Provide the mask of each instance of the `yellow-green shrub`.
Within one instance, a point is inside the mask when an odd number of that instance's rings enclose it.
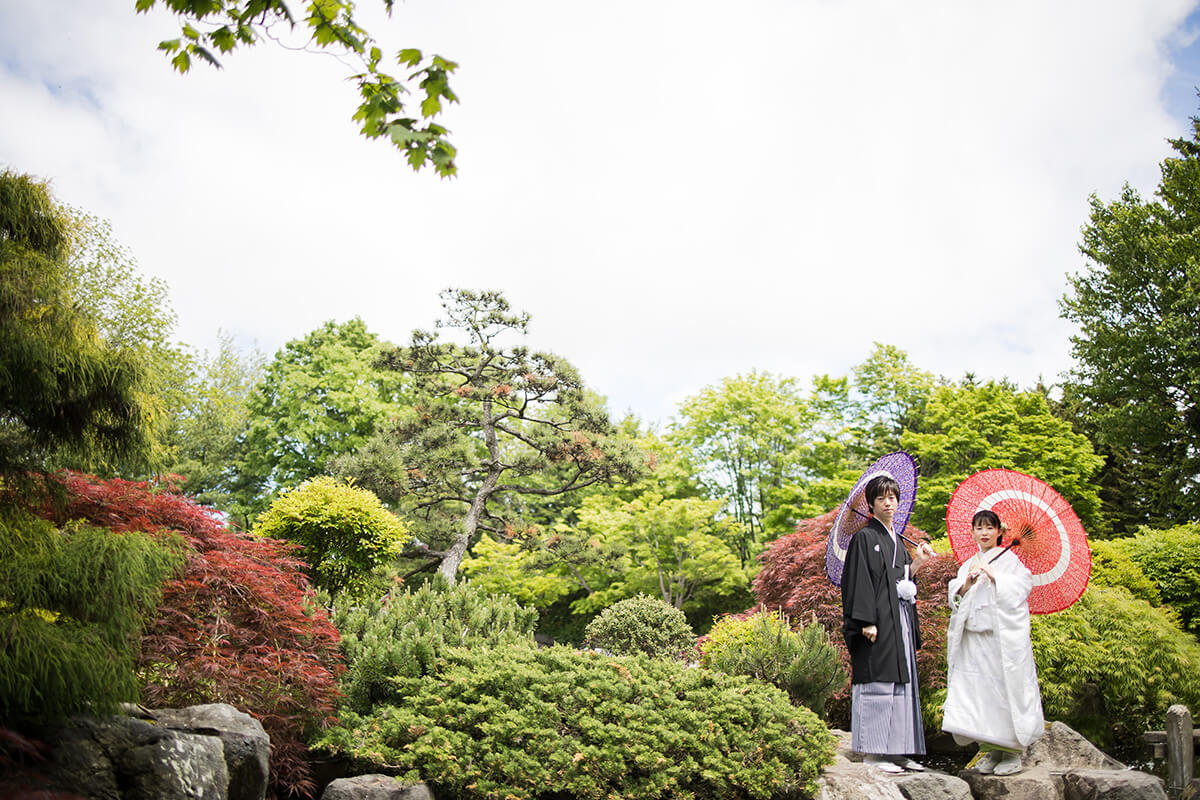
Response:
[[[372,569],[391,561],[400,554],[410,537],[402,520],[387,509],[372,492],[329,477],[318,477],[284,492],[255,522],[254,533],[301,544],[314,584],[335,594],[347,588],[354,588],[365,583]]]

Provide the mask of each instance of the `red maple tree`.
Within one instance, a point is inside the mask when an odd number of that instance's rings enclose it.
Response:
[[[66,494],[46,499],[39,512],[59,524],[77,518],[116,531],[175,532],[192,548],[182,572],[166,584],[157,618],[148,623],[142,639],[139,666],[147,680],[142,701],[152,706],[226,702],[258,718],[271,738],[271,778],[274,795],[310,796],[314,790],[305,742],[308,733],[331,722],[338,693],[336,678],[344,669],[337,632],[309,584],[295,545],[233,531],[216,513],[175,492],[173,485],[103,479],[68,471],[57,476]]]

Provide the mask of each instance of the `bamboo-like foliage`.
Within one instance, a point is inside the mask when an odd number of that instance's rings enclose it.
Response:
[[[0,722],[15,722],[27,717],[54,718],[86,708],[99,711],[111,710],[117,702],[137,700],[139,689],[134,666],[143,619],[157,607],[166,577],[184,560],[180,540],[141,533],[117,533],[88,525],[70,524],[61,529],[10,506],[0,512]]]
[[[94,322],[81,312],[71,295],[67,261],[70,239],[67,222],[43,183],[7,170],[0,173],[0,472],[11,475],[46,466],[96,467],[136,459],[149,450],[149,412],[143,398],[144,370],[130,353],[109,346],[100,338]]]

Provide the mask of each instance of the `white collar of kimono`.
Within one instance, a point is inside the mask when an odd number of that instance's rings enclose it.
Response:
[[[1060,549],[1058,561],[1047,571],[1033,575],[1033,586],[1050,584],[1059,579],[1065,572],[1070,561],[1071,553],[1070,541],[1065,527],[1058,515],[1042,498],[1025,491],[1013,489],[1005,489],[994,493],[982,499],[978,505],[976,510],[991,510],[994,505],[1005,500],[1018,500],[1027,502],[1044,511],[1057,530],[1060,540]]]

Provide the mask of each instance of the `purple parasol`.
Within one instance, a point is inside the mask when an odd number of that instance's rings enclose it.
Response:
[[[881,457],[864,472],[840,507],[827,541],[826,558],[826,572],[833,585],[840,586],[845,557],[850,538],[869,521],[870,515],[865,496],[866,485],[873,478],[880,475],[890,475],[900,486],[900,501],[893,520],[894,529],[898,535],[902,535],[914,506],[918,471],[916,461],[907,452],[900,450]]]

